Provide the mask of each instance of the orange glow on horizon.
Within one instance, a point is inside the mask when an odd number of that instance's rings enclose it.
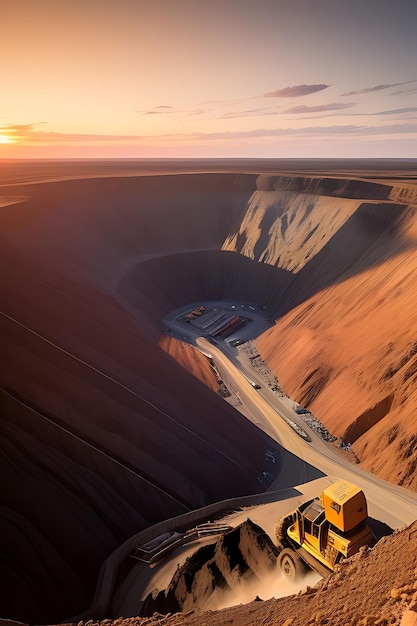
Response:
[[[0,134],[0,144],[10,144],[14,143],[14,140],[8,135],[4,134]]]

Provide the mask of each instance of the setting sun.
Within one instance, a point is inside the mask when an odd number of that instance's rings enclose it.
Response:
[[[7,135],[3,134],[0,134],[0,144],[9,144],[13,143],[13,141],[11,137]]]

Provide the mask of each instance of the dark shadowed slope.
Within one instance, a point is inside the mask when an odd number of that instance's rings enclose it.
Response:
[[[184,370],[158,346],[161,329],[161,304],[145,298],[140,306],[132,307],[116,289],[121,278],[142,255],[188,249],[220,247],[231,224],[245,205],[248,194],[234,176],[208,178],[199,176],[192,178],[89,180],[26,186],[27,202],[3,207],[0,252],[2,266],[9,269],[1,275],[2,311],[0,319],[3,352],[1,408],[5,442],[2,478],[6,485],[2,504],[8,511],[8,519],[25,519],[27,528],[33,526],[46,538],[35,555],[28,560],[23,541],[15,543],[14,560],[5,557],[3,575],[14,582],[15,595],[8,593],[1,601],[3,615],[27,620],[50,621],[81,610],[90,596],[99,565],[111,550],[132,532],[164,518],[227,497],[261,490],[257,477],[262,470],[268,440],[265,435]],[[29,589],[37,555],[51,564],[51,575],[38,583],[43,593],[32,594]],[[71,593],[54,581],[54,570],[74,579]],[[49,609],[45,598],[54,593],[56,601]],[[26,526],[16,522],[16,536]],[[11,196],[19,188],[9,188],[4,192]],[[18,602],[27,592],[28,604]],[[9,551],[6,532],[1,537]],[[107,491],[90,486],[104,484]]]

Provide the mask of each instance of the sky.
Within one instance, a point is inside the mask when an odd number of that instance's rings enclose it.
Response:
[[[2,0],[0,15],[0,158],[208,158],[212,157],[347,158],[417,158],[417,0]]]

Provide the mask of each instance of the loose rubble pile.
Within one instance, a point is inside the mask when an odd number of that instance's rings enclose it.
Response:
[[[151,615],[156,611],[163,613],[194,610],[206,610],[215,606],[221,601],[221,597],[235,591],[255,577],[265,576],[271,569],[276,568],[277,550],[266,532],[249,519],[219,538],[216,543],[204,546],[186,560],[184,564],[177,569],[167,589],[148,595],[141,610],[141,615]]]
[[[282,388],[276,376],[274,375],[260,355],[253,341],[250,340],[239,346],[238,351],[247,356],[254,371],[261,375],[264,380],[266,385],[275,393],[280,397],[288,397]],[[301,407],[294,403],[294,410],[305,423],[311,429],[326,442],[333,443],[336,439],[317,418],[317,417],[308,410]],[[292,421],[284,417],[283,418],[300,436],[309,441],[310,439],[307,433]]]
[[[78,626],[251,626],[354,626],[417,626],[417,521],[408,527],[381,539],[374,548],[361,550],[357,555],[343,562],[335,573],[313,587],[307,587],[296,595],[263,601],[258,597],[248,604],[240,605],[217,611],[200,612],[196,606],[182,613],[174,612],[163,615],[157,613],[145,618],[138,617],[126,619],[106,620],[102,622],[80,622]]]

